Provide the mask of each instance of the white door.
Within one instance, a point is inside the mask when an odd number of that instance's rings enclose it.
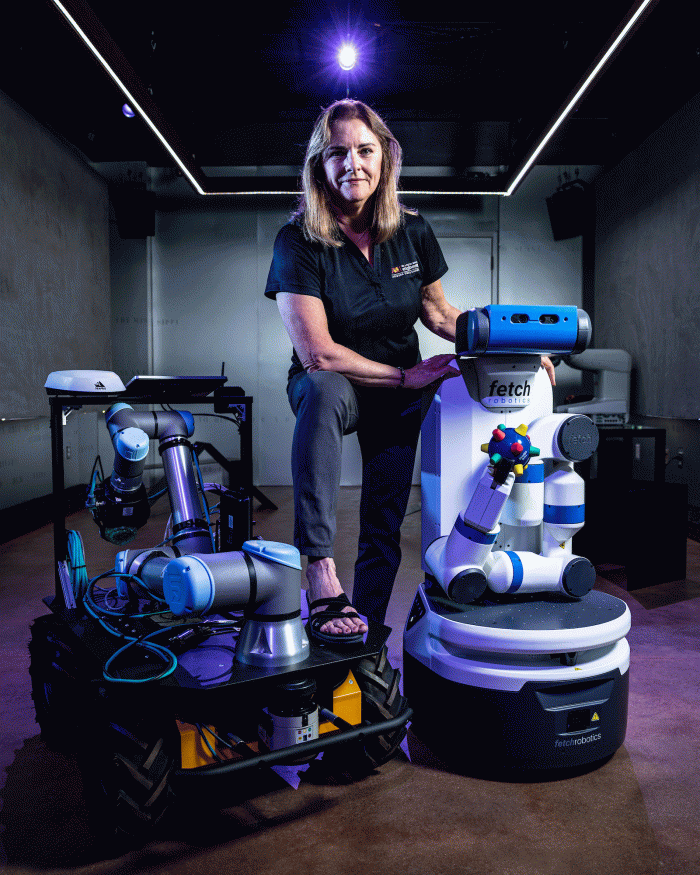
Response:
[[[495,302],[495,284],[493,280],[493,237],[458,237],[438,238],[442,250],[449,269],[442,279],[443,288],[448,301],[462,311],[475,307],[480,307]],[[424,359],[436,354],[454,351],[454,345],[438,337],[419,324],[417,328],[421,352]]]
[[[490,236],[486,237],[460,237],[438,238],[442,250],[449,269],[442,279],[443,288],[448,301],[462,311],[476,307],[483,307],[496,301],[496,287],[494,273],[494,239]],[[421,353],[424,359],[436,354],[454,352],[454,345],[438,337],[419,324],[417,330],[419,337]],[[420,484],[420,444],[413,479],[414,484]]]

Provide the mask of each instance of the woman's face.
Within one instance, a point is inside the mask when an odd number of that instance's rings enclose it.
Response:
[[[331,127],[331,141],[322,154],[323,165],[327,186],[333,200],[341,209],[350,207],[353,213],[360,211],[365,205],[377,189],[380,180],[382,161],[382,152],[380,143],[370,129],[359,118],[336,120]]]

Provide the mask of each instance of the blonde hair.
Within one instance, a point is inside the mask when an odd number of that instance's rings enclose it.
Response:
[[[371,232],[375,242],[380,243],[390,238],[403,223],[403,212],[413,212],[402,205],[398,199],[398,186],[402,160],[402,151],[398,142],[379,115],[361,101],[350,99],[334,101],[316,120],[307,148],[302,175],[302,189],[297,208],[291,218],[300,221],[306,238],[331,246],[338,247],[343,245],[340,229],[326,189],[323,165],[323,152],[330,143],[333,123],[338,120],[359,119],[370,129],[381,145],[382,157],[380,181],[374,194],[373,217]]]

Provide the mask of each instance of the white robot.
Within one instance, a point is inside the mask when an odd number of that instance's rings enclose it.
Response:
[[[425,582],[419,588],[404,632],[404,687],[420,734],[441,744],[438,716],[443,711],[459,718],[460,738],[450,737],[449,751],[507,768],[540,770],[576,766],[610,757],[624,740],[627,703],[630,613],[623,601],[593,590],[595,571],[589,560],[573,553],[572,538],[584,524],[584,485],[573,464],[589,457],[597,447],[598,429],[586,415],[553,412],[551,383],[540,365],[540,355],[582,353],[591,338],[588,316],[576,307],[545,307],[513,305],[470,310],[459,318],[456,350],[464,379],[444,381],[424,421],[422,436],[422,527]]]

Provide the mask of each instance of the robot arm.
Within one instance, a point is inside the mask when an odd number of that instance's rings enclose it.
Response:
[[[300,560],[297,548],[258,539],[244,543],[243,550],[217,553],[203,511],[194,472],[191,447],[187,439],[194,433],[194,418],[186,411],[137,412],[126,403],[117,403],[106,412],[106,420],[115,451],[114,470],[103,486],[101,499],[93,511],[104,538],[120,545],[129,541],[149,517],[149,504],[142,478],[149,441],[157,438],[163,462],[172,511],[173,533],[170,546],[144,550],[123,550],[116,556],[115,569],[119,575],[118,592],[126,596],[126,579],[136,576],[150,592],[165,600],[174,616],[200,615],[232,608],[247,608],[247,619],[236,645],[236,660],[265,668],[298,663],[307,658],[309,643],[300,621]]]
[[[458,517],[449,536],[437,539],[428,549],[425,556],[426,563],[452,600],[467,604],[482,596],[486,589],[488,581],[485,570],[499,530],[499,520],[512,491],[516,475],[522,476],[531,458],[539,456],[540,450],[532,444],[524,424],[515,429],[500,424],[493,431],[491,441],[480,448],[489,455],[489,464],[480,479],[464,513]]]
[[[451,599],[466,605],[482,597],[487,588],[499,594],[522,592],[558,592],[568,597],[580,598],[593,588],[595,573],[589,561],[570,552],[573,535],[584,525],[584,483],[573,468],[573,461],[587,458],[597,445],[597,430],[587,417],[551,414],[532,423],[530,436],[524,423],[515,429],[500,424],[494,431],[491,441],[480,448],[489,455],[489,463],[477,485],[466,509],[457,519],[450,534],[433,542],[425,553],[425,564]],[[500,530],[499,524],[505,511],[510,523],[529,526],[543,525],[543,538],[540,553],[509,550],[492,551]],[[553,460],[553,471],[545,479],[542,459]],[[532,444],[532,437],[543,443],[542,450]]]
[[[163,458],[174,517],[174,526],[190,520],[193,524],[183,535],[195,538],[194,548],[207,552],[208,532],[201,531],[207,526],[201,519],[202,513],[193,473],[186,439],[194,433],[194,422],[191,413],[176,411],[162,411],[154,413],[136,412],[130,405],[119,402],[108,409],[105,418],[115,452],[112,474],[95,492],[95,501],[91,508],[102,537],[109,542],[121,546],[131,541],[150,516],[150,506],[142,478],[151,439],[158,437]]]
[[[534,406],[540,415],[528,426],[507,427],[511,414],[522,416],[538,391],[533,376],[539,368],[538,354],[582,352],[590,339],[590,324],[586,314],[574,307],[537,307],[515,305],[486,307],[460,315],[456,348],[459,354],[473,356],[463,370],[468,393],[463,422],[473,425],[503,416],[489,443],[480,448],[489,454],[489,464],[477,483],[468,472],[471,496],[466,510],[459,514],[449,535],[435,539],[425,551],[425,566],[452,600],[468,605],[490,588],[497,593],[552,591],[579,598],[590,589],[596,576],[589,561],[571,554],[571,539],[583,524],[583,482],[573,469],[573,462],[588,458],[597,446],[598,430],[587,416],[551,413],[551,394],[547,405],[541,397]],[[551,472],[546,478],[543,460],[551,462]],[[452,471],[455,482],[460,482],[459,471]],[[530,534],[513,538],[513,531]],[[463,455],[474,460],[472,451]],[[501,517],[506,530],[501,533]]]
[[[194,433],[194,418],[186,411],[137,412],[128,404],[120,401],[109,408],[105,417],[114,448],[114,463],[110,476],[97,485],[93,482],[87,504],[104,539],[120,546],[131,540],[150,517],[150,503],[142,481],[150,440],[158,439],[172,511],[173,534],[168,546],[118,552],[113,571],[99,577],[113,575],[117,578],[117,596],[131,599],[130,584],[139,582],[137,600],[143,595],[143,588],[165,602],[176,617],[241,608],[245,609],[245,622],[237,641],[235,660],[265,669],[300,664],[308,658],[309,642],[301,621],[300,555],[297,549],[289,545],[255,539],[244,543],[241,551],[217,552],[204,516],[193,464],[193,451],[187,439]],[[101,392],[120,393],[126,390],[116,373],[98,371],[68,371],[50,373],[45,385],[49,394],[94,395]],[[84,598],[84,607],[99,620],[99,608]]]
[[[114,449],[114,461],[112,473],[103,483],[96,487],[89,506],[103,539],[120,546],[131,541],[150,516],[150,506],[142,478],[149,447],[149,437],[143,430],[130,423],[109,423],[110,414],[118,407],[132,409],[125,405],[114,405],[107,413],[107,420]]]

